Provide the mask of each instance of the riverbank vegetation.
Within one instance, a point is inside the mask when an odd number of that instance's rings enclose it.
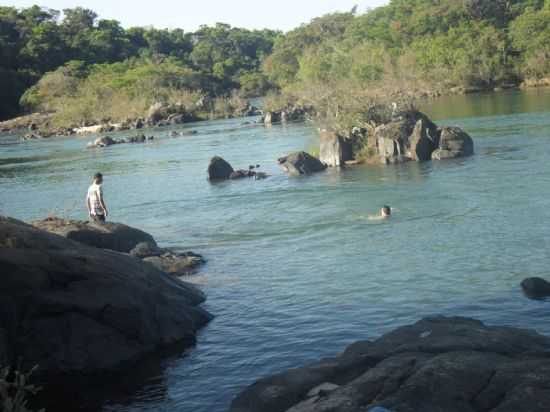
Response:
[[[322,117],[337,128],[362,125],[364,117],[375,104],[408,101],[420,96],[436,96],[442,94],[480,91],[517,86],[525,81],[536,83],[550,76],[550,0],[437,0],[393,0],[387,5],[359,15],[355,12],[331,14],[314,20],[309,24],[298,28],[277,39],[272,53],[261,66],[271,82],[277,85],[287,100],[313,105]]]
[[[22,112],[36,110],[56,112],[54,123],[67,126],[109,119],[115,121],[142,116],[156,102],[179,105],[199,117],[218,111],[225,117],[247,97],[270,94],[265,106],[272,110],[295,104],[315,107],[319,117],[339,128],[364,122],[361,118],[374,104],[409,101],[416,97],[513,87],[523,83],[536,85],[550,82],[550,0],[391,0],[388,5],[360,13],[355,9],[349,12],[326,15],[285,34],[269,30],[244,30],[221,24],[211,27],[204,26],[194,33],[148,28],[122,28],[117,21],[101,19],[91,10],[78,8],[56,11],[35,6],[27,9],[0,7],[0,86],[5,91],[0,106],[0,118],[6,118]],[[200,104],[203,96],[209,100],[208,108]]]
[[[210,27],[205,26],[190,34],[181,30],[160,30],[152,28],[124,28],[115,20],[98,19],[96,12],[83,8],[65,9],[62,14],[58,11],[33,6],[25,9],[0,6],[0,87],[3,91],[0,107],[0,119],[15,116],[23,110],[65,109],[95,113],[94,107],[103,107],[103,111],[110,113],[106,106],[130,102],[130,109],[139,113],[154,94],[159,93],[161,98],[181,100],[181,96],[165,96],[168,92],[187,95],[197,93],[211,97],[230,96],[233,90],[241,90],[244,97],[263,94],[271,86],[260,70],[261,62],[271,51],[274,40],[280,33],[269,30],[245,30],[221,24]],[[73,114],[66,112],[60,118],[73,118]],[[68,102],[61,101],[68,96]]]

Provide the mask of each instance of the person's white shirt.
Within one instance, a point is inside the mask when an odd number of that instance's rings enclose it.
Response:
[[[87,194],[87,200],[90,207],[90,215],[95,216],[101,216],[105,215],[105,213],[102,204],[102,197],[103,193],[102,190],[102,186],[97,184],[94,182],[89,188]]]

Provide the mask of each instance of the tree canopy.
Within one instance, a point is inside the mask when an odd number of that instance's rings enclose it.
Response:
[[[244,89],[250,94],[262,93],[268,87],[267,80],[259,70],[264,58],[271,53],[273,43],[280,33],[269,30],[250,30],[234,28],[224,24],[218,24],[213,27],[204,26],[194,33],[187,33],[180,29],[168,30],[141,27],[124,29],[117,20],[102,19],[92,10],[80,7],[60,11],[34,6],[29,8],[0,7],[0,87],[3,91],[0,107],[0,119],[16,115],[20,110],[19,100],[26,90],[47,73],[52,72],[72,61],[88,66],[119,63],[132,59],[132,65],[142,64],[148,68],[151,61],[163,61],[168,58],[177,65],[185,69],[181,76],[186,77],[188,73],[193,73],[192,79],[202,77],[201,91],[214,95],[229,94],[231,90],[240,88],[243,81],[246,85]],[[40,93],[34,93],[34,99],[25,98],[25,104],[35,103]]]

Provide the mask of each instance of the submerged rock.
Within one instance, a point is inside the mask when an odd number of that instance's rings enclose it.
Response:
[[[174,138],[179,137],[192,136],[198,134],[198,131],[196,130],[186,130],[182,131],[170,131],[168,136]]]
[[[550,359],[546,356],[550,348],[550,339],[533,331],[506,327],[491,327],[473,319],[440,317],[425,318],[413,325],[401,327],[371,342],[367,341],[354,343],[342,354],[305,367],[290,370],[258,381],[246,389],[233,400],[230,412],[325,412],[332,411],[353,412],[376,411],[413,412],[424,411],[467,412],[487,411],[504,412],[529,411],[550,411]],[[316,391],[320,384],[330,390]]]
[[[211,315],[199,306],[205,299],[204,294],[194,286],[170,276],[151,265],[125,254],[89,246],[45,231],[13,219],[0,217],[0,272],[3,276],[0,291],[0,351],[2,364],[18,366],[25,371],[38,364],[37,373],[44,379],[56,378],[69,379],[72,374],[96,374],[128,366],[165,345],[194,343],[197,330],[211,319]]]
[[[176,253],[167,249],[162,249],[160,255],[150,256],[143,258],[143,261],[151,264],[160,270],[164,271],[164,272],[174,276],[185,276],[194,273],[198,267],[205,263],[204,258],[200,255],[190,252],[180,253]]]
[[[92,142],[88,143],[87,148],[100,148],[107,147],[112,145],[125,144],[137,144],[144,143],[154,140],[154,136],[147,136],[143,134],[139,134],[137,135],[125,138],[115,139],[108,136],[101,137],[96,139]]]
[[[327,166],[318,159],[305,152],[295,152],[297,153],[292,153],[287,156],[279,158],[278,163],[282,166],[285,171],[291,175],[307,175],[325,170]]]
[[[142,259],[149,257],[159,256],[163,253],[163,249],[159,248],[155,241],[144,241],[137,244],[129,253],[132,256],[137,257]]]
[[[533,277],[524,279],[521,283],[522,290],[527,297],[534,299],[539,299],[550,296],[550,282],[538,277]]]
[[[23,138],[24,141],[31,140],[39,140],[45,138],[41,134],[33,132],[32,132],[24,135]]]

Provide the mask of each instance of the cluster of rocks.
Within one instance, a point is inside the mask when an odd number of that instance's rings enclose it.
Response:
[[[169,132],[169,137],[175,138],[177,137],[181,137],[192,136],[198,134],[198,131],[196,130],[191,130],[177,131],[173,130]]]
[[[107,136],[100,137],[89,143],[87,145],[88,148],[101,148],[119,144],[128,144],[145,143],[154,140],[154,136],[145,136],[144,134],[140,134],[135,136],[124,138],[114,138]]]
[[[136,240],[154,242],[151,235],[120,225],[104,231],[87,225],[89,230],[70,230],[71,226],[52,221],[37,223],[33,226],[14,219],[0,217],[0,272],[3,276],[0,291],[0,364],[27,370],[39,364],[36,373],[42,382],[52,382],[58,379],[67,380],[76,375],[99,374],[131,366],[145,356],[162,348],[176,344],[183,346],[193,344],[198,330],[213,317],[199,306],[205,299],[204,294],[196,287],[164,272],[138,258],[116,251],[134,249]],[[38,227],[54,228],[65,236],[56,235]]]
[[[284,123],[292,121],[297,121],[304,120],[308,114],[312,112],[313,108],[304,106],[292,106],[285,109],[277,111],[266,111],[263,115],[260,121],[267,125],[271,125],[275,123]]]
[[[424,319],[412,325],[399,328],[373,341],[362,341],[354,343],[338,356],[259,380],[236,397],[231,404],[230,412],[407,412],[430,411],[463,412],[513,412],[520,411],[541,412],[550,410],[550,339],[533,331],[506,327],[491,327],[472,319],[452,317],[434,317]]]
[[[225,160],[218,156],[214,156],[210,161],[207,171],[208,180],[213,181],[242,179],[246,177],[258,179],[263,179],[267,177],[267,174],[257,171],[260,165],[252,165],[247,169],[234,170],[232,166]],[[306,152],[301,151],[293,153],[278,159],[278,163],[282,167],[284,171],[293,176],[304,175],[308,175],[325,170],[328,167],[318,159]]]
[[[261,167],[258,165],[252,165],[247,169],[240,169],[236,170],[225,160],[221,157],[215,156],[211,158],[207,170],[208,181],[235,180],[245,178],[253,178],[259,180],[268,177],[266,173],[255,170]]]
[[[142,260],[171,275],[178,276],[188,275],[192,273],[201,265],[205,263],[204,258],[200,255],[190,252],[179,253],[169,249],[159,247],[153,236],[140,230],[123,224],[110,222],[99,224],[91,222],[68,220],[55,217],[50,217],[43,220],[31,222],[34,227],[62,236],[89,246],[128,254]]]
[[[308,175],[325,170],[328,166],[315,157],[306,152],[302,151],[300,152],[296,152],[280,158],[278,160],[279,165],[283,168],[284,171],[291,175]]]
[[[423,161],[449,159],[471,156],[474,152],[474,144],[472,139],[468,134],[458,127],[438,127],[423,113],[416,111],[409,111],[395,114],[390,121],[374,127],[362,129],[355,128],[349,136],[342,136],[333,132],[325,131],[321,133],[320,160],[329,166],[336,167],[356,158],[357,150],[365,151],[365,146],[372,159],[384,164],[397,163],[408,161]],[[359,145],[358,142],[366,142]]]

